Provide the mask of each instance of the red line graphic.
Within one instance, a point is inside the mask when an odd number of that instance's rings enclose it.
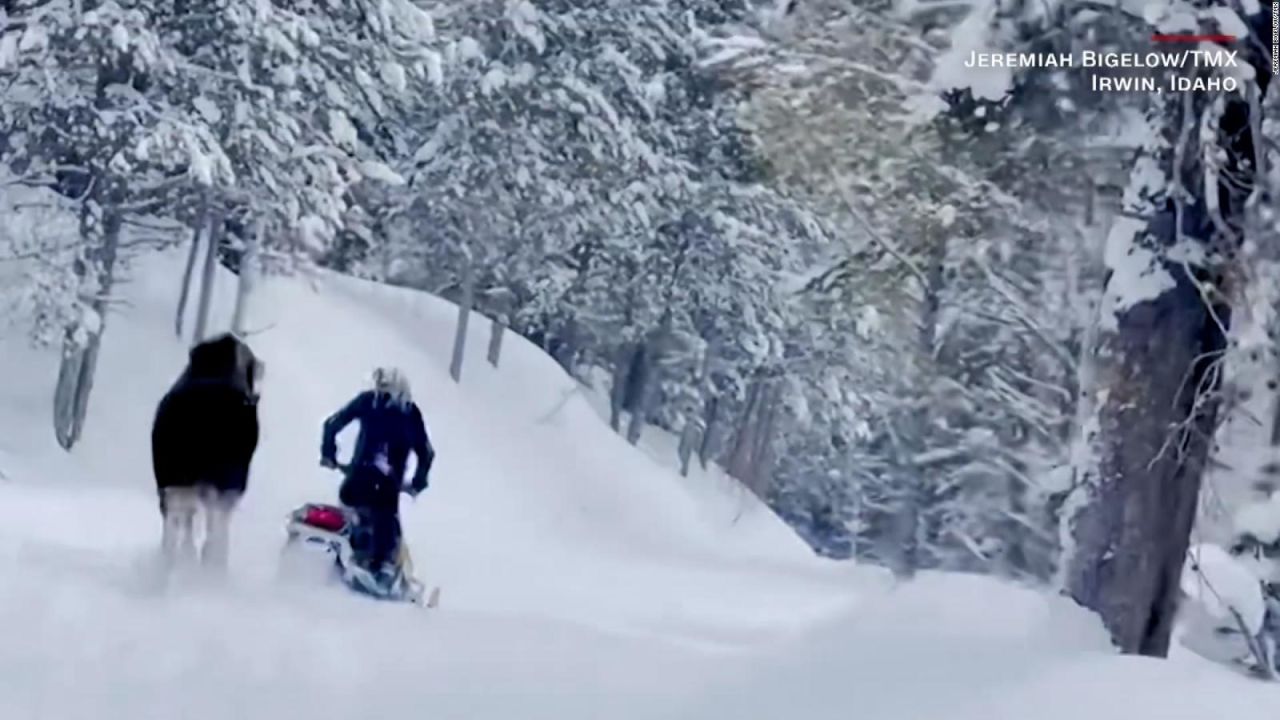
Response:
[[[1184,43],[1203,42],[1230,43],[1238,39],[1231,35],[1217,34],[1154,34],[1151,39],[1155,42],[1180,42]]]

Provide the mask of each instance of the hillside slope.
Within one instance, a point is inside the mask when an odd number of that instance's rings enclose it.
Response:
[[[172,310],[183,259],[161,253],[136,266],[108,330],[86,435],[72,454],[54,444],[48,415],[57,357],[9,334],[0,340],[0,696],[0,718],[348,718],[353,717],[671,719],[827,717],[928,720],[949,707],[974,718],[1052,703],[1060,693],[1083,698],[1116,679],[1125,691],[1180,698],[1181,717],[1210,720],[1225,694],[1240,714],[1278,700],[1275,691],[1208,667],[1111,658],[1092,618],[1064,602],[981,578],[932,575],[896,589],[876,570],[819,560],[768,510],[718,477],[680,478],[612,434],[559,368],[529,344],[509,337],[499,370],[483,363],[484,323],[473,323],[472,352],[460,386],[446,376],[456,309],[436,298],[332,275],[271,279],[255,301],[253,345],[267,364],[262,403],[263,435],[251,488],[233,525],[233,576],[226,586],[181,588],[158,596],[145,580],[159,531],[147,444],[153,406],[182,366],[186,344],[172,335]],[[300,501],[333,499],[339,478],[317,466],[320,422],[366,382],[377,364],[397,364],[409,374],[440,453],[429,492],[404,508],[405,529],[422,576],[445,589],[443,608],[430,612],[324,591],[281,586],[273,580],[285,513]],[[217,324],[225,324],[233,278],[220,276]]]
[[[322,419],[363,388],[374,365],[396,365],[407,371],[438,451],[430,490],[405,508],[405,531],[425,576],[449,588],[451,607],[481,611],[519,607],[557,615],[570,599],[590,607],[593,593],[615,595],[620,584],[634,585],[645,618],[654,604],[665,605],[673,615],[696,611],[696,596],[670,586],[671,567],[717,570],[716,585],[728,590],[745,566],[775,565],[784,573],[825,573],[824,567],[773,514],[742,492],[710,491],[653,465],[605,427],[581,398],[573,396],[574,384],[551,360],[521,338],[508,338],[499,370],[483,361],[486,326],[472,323],[472,352],[460,387],[446,376],[457,308],[429,296],[324,273],[316,278],[272,278],[255,299],[251,343],[266,365],[261,408],[263,430],[250,488],[234,527],[233,564],[248,575],[272,573],[284,514],[303,500],[332,500],[340,477],[317,466]],[[35,479],[54,473],[60,486],[78,482],[138,505],[123,528],[105,534],[138,539],[140,552],[156,528],[149,459],[149,426],[154,406],[182,366],[186,344],[172,335],[172,314],[182,259],[173,253],[148,258],[132,274],[123,311],[110,318],[84,440],[69,457],[54,445],[48,420],[56,358],[27,350],[17,338],[6,342],[3,373],[13,381],[0,408],[2,427],[14,428],[1,447],[39,466]],[[220,275],[215,326],[226,327],[235,278]],[[355,426],[340,437],[340,453],[349,452]],[[650,581],[645,572],[660,567],[664,582]],[[719,607],[701,619],[719,622],[725,618]],[[27,476],[20,464],[5,473],[21,480]],[[613,602],[600,604],[601,612],[618,613]],[[741,608],[746,621],[753,610],[749,601]]]

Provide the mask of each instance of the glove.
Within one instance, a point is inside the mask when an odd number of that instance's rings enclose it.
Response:
[[[412,497],[416,498],[420,493],[427,489],[429,484],[427,478],[424,476],[419,478],[415,478],[412,482],[409,489],[408,494]]]

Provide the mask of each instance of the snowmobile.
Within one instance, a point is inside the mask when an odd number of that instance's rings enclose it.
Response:
[[[285,528],[287,537],[282,552],[282,564],[287,575],[296,579],[304,573],[303,564],[315,559],[313,555],[332,556],[325,566],[331,577],[335,576],[351,590],[379,599],[406,602],[431,608],[437,606],[440,590],[437,586],[424,598],[424,585],[414,577],[412,559],[407,545],[401,538],[394,562],[394,571],[389,578],[382,580],[366,566],[353,540],[361,535],[362,514],[353,509],[338,505],[306,502],[288,515]]]

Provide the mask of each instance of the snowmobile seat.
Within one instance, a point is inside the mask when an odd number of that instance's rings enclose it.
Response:
[[[336,533],[341,532],[346,526],[348,522],[347,514],[342,508],[333,505],[317,504],[312,504],[307,506],[302,518],[303,524],[323,530]]]

